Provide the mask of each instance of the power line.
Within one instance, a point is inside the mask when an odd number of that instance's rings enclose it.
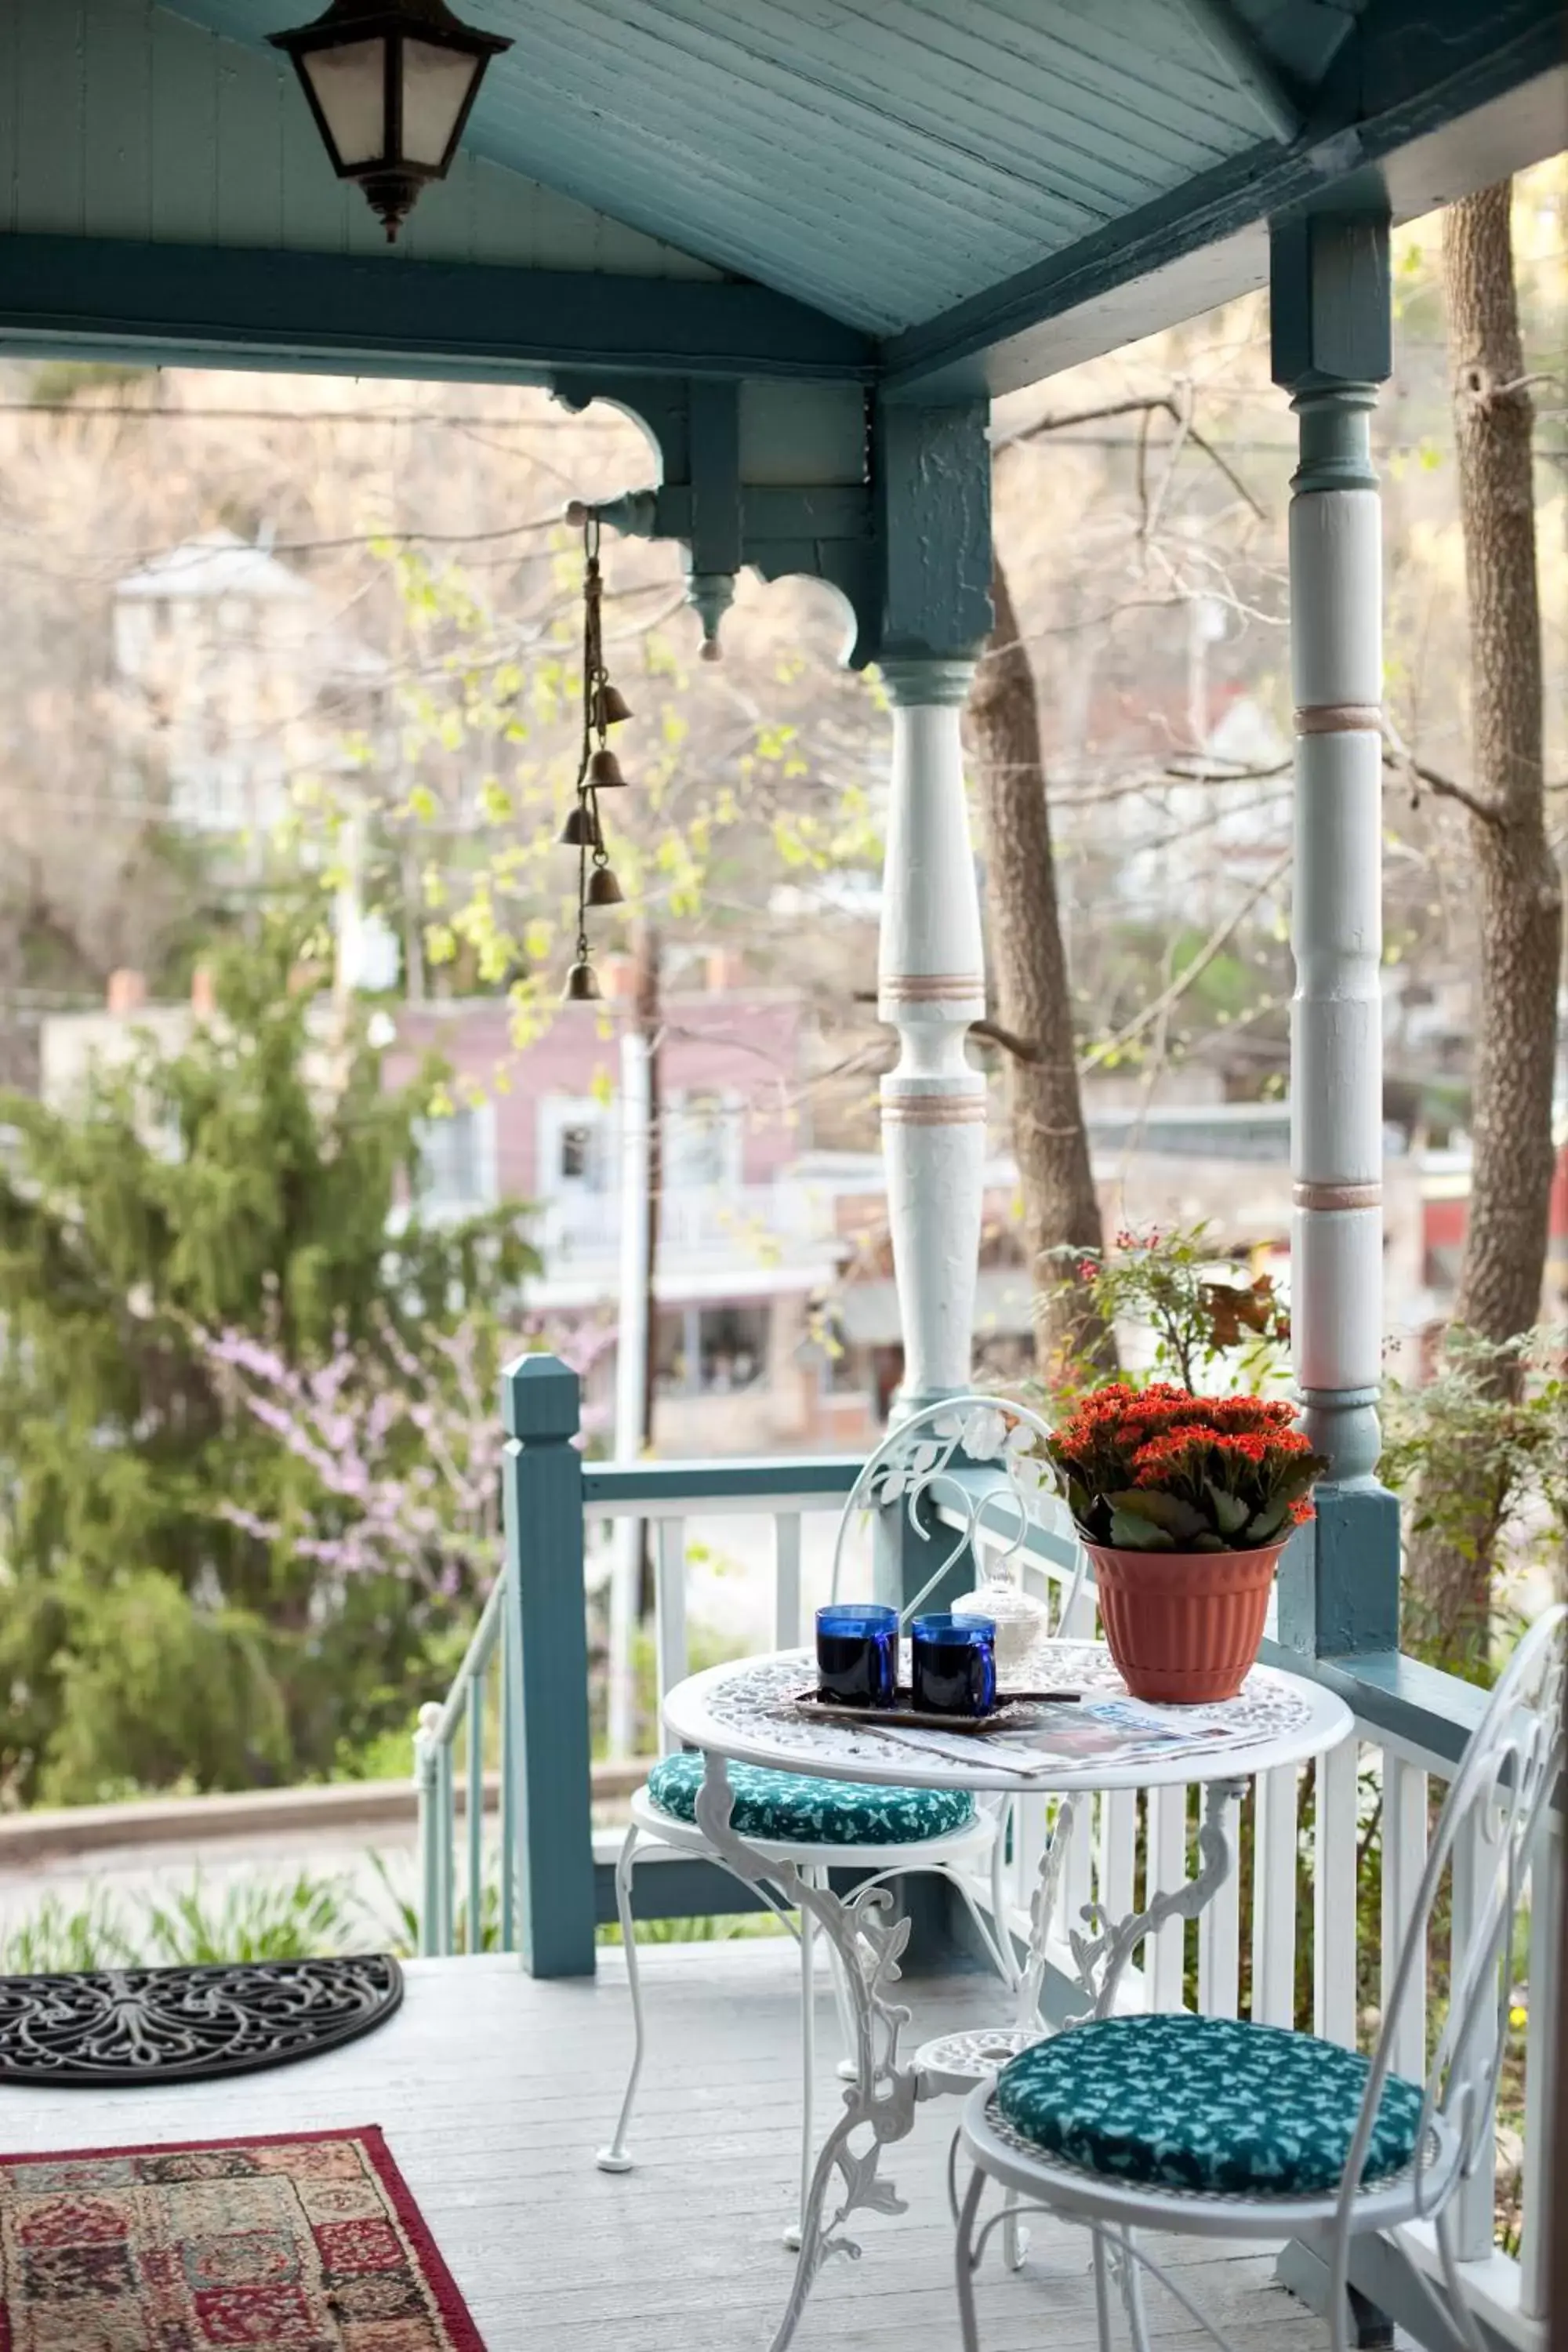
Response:
[[[583,420],[579,415],[509,417],[496,415],[425,411],[308,411],[259,408],[132,405],[129,404],[93,405],[76,401],[0,400],[0,413],[74,418],[79,420],[123,419],[174,422],[195,421],[415,425],[426,424],[533,431],[562,432],[578,427]],[[610,419],[590,421],[591,430],[613,430]]]

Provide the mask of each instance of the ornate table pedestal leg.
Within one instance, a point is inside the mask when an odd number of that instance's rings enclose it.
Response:
[[[1227,1815],[1245,1792],[1246,1781],[1229,1780],[1207,1783],[1198,1836],[1199,1870],[1175,1888],[1153,1890],[1142,1910],[1114,1921],[1098,1903],[1083,1906],[1082,1916],[1091,1934],[1069,1929],[1069,1942],[1079,1979],[1091,2006],[1075,2022],[1113,2015],[1122,1975],[1133,1954],[1148,1937],[1173,1919],[1196,1920],[1229,1878],[1234,1862],[1234,1844]]]
[[[1019,1979],[1014,2021],[1008,2026],[966,2028],[929,2040],[915,2053],[914,2064],[921,2078],[921,2096],[966,2096],[977,2083],[995,2075],[1009,2060],[1039,2040],[1047,2030],[1040,2017],[1040,2003],[1047,1966],[1047,1948],[1068,1853],[1076,1828],[1081,1797],[1064,1794],[1041,1853],[1031,1905],[1027,1956]],[[1010,2214],[1003,2225],[1004,2258],[1009,2269],[1020,2268],[1027,2250],[1027,2234]],[[961,2135],[955,2130],[948,2155],[949,2203],[956,2223],[960,2210],[956,2158]],[[998,1904],[996,1922],[998,1936],[1004,1933]]]
[[[805,2200],[801,2218],[801,2242],[788,2302],[768,2352],[783,2352],[793,2337],[817,2274],[833,2255],[858,2259],[859,2245],[844,2231],[845,2220],[857,2209],[894,2215],[907,2209],[890,2181],[878,2176],[882,2147],[909,2135],[921,2092],[917,2068],[900,2064],[899,2044],[910,2012],[889,1998],[910,1930],[889,1887],[879,1884],[842,1900],[804,1871],[757,1853],[731,1828],[732,1796],[723,1757],[709,1750],[696,1805],[696,1822],[725,1865],[746,1884],[773,1886],[828,1938],[841,1963],[853,2021],[856,2074],[844,2090],[844,2113],[824,2141]]]

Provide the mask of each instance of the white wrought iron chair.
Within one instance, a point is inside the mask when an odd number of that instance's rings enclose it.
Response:
[[[1507,2039],[1510,1957],[1522,1888],[1564,1762],[1563,1706],[1568,1608],[1557,1606],[1540,1618],[1521,1641],[1464,1754],[1436,1828],[1372,2059],[1286,2029],[1198,2017],[1139,2015],[1072,2025],[1016,2059],[966,2103],[962,2137],[973,2170],[958,2222],[956,2275],[964,2352],[979,2352],[973,2266],[1003,2212],[975,2230],[986,2180],[1037,2209],[1090,2230],[1101,2352],[1110,2352],[1110,2266],[1116,2266],[1136,2352],[1148,2352],[1142,2273],[1147,2268],[1218,2345],[1227,2339],[1137,2241],[1136,2231],[1307,2241],[1325,2255],[1334,2352],[1347,2352],[1348,2273],[1353,2240],[1413,2220],[1432,2222],[1452,2307],[1440,2315],[1474,2352],[1484,2348],[1462,2290],[1449,2224],[1449,2203],[1462,2184],[1494,2163],[1492,2113]],[[1455,1948],[1449,2006],[1424,2086],[1394,2074],[1391,2057],[1405,2000],[1425,1960],[1427,1928],[1447,1868],[1458,1848],[1466,1858],[1469,1927]]]
[[[959,1523],[939,1565],[900,1615],[905,1625],[966,1554],[990,1544],[992,1574],[998,1592],[1026,1537],[1037,1496],[1049,1485],[1048,1468],[1036,1448],[1050,1433],[1040,1416],[1010,1401],[965,1394],[924,1409],[891,1431],[864,1464],[838,1517],[831,1591],[837,1599],[847,1541],[860,1514],[899,1504],[917,1531],[928,1535],[939,1503],[954,1514]],[[850,1869],[868,1885],[919,1874],[939,1876],[956,1890],[999,1977],[1016,1993],[1022,1976],[1005,1927],[1003,1875],[1010,1806],[1005,1800],[968,1800],[958,1820],[947,1791],[909,1791],[910,1819],[932,1821],[930,1831],[887,1843],[854,1833],[852,1810],[857,1799],[876,1798],[883,1808],[890,1791],[860,1790],[853,1784],[731,1768],[738,1825],[752,1849],[823,1885],[831,1868]],[[633,1880],[637,1864],[659,1849],[720,1859],[694,1821],[700,1759],[668,1757],[631,1800],[631,1821],[616,1867],[616,1896],[633,2012],[635,2050],[614,2137],[595,2157],[599,2168],[619,2174],[634,2168],[626,2139],[646,2055],[646,2025],[634,1927]],[[815,2162],[813,2087],[816,2063],[814,1924],[808,1912],[796,1919],[766,1885],[761,1891],[800,1946],[803,2095],[801,2196],[804,2210]],[[794,1813],[825,1811],[841,1834],[816,1840],[788,1834],[766,1836],[770,1783],[777,1789],[781,1830]],[[956,1472],[962,1466],[1000,1464],[1005,1482],[987,1490]],[[852,2022],[833,1954],[834,1983],[845,2046],[853,2042]],[[970,1879],[978,1869],[990,1874],[991,1918],[976,1904]],[[1066,1612],[1077,1600],[1085,1567],[1080,1552]],[[798,2223],[784,2232],[786,2245],[798,2244]]]

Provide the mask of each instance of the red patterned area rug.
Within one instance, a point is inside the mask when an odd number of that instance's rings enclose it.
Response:
[[[485,2352],[481,2338],[378,2129],[0,2158],[0,2352]]]

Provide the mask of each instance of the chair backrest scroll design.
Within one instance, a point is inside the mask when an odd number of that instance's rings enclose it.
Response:
[[[1042,1496],[1057,1493],[1058,1484],[1044,1447],[1051,1433],[1048,1423],[1031,1409],[1009,1398],[973,1392],[957,1394],[923,1408],[889,1432],[863,1465],[840,1513],[833,1554],[832,1595],[838,1598],[846,1544],[858,1515],[900,1504],[916,1533],[928,1533],[920,1517],[922,1503],[962,1513],[962,1521],[941,1563],[900,1613],[905,1626],[961,1559],[986,1535],[1005,1537],[997,1555],[1006,1566],[1022,1551]],[[1083,1583],[1087,1559],[1080,1547],[1061,1622],[1070,1625]],[[985,1487],[959,1473],[995,1465],[1004,1482]]]
[[[1460,2289],[1445,2210],[1459,2185],[1493,2162],[1493,2109],[1506,2050],[1514,1935],[1526,1880],[1564,1768],[1563,1696],[1568,1681],[1568,1604],[1544,1612],[1525,1633],[1492,1694],[1450,1786],[1430,1844],[1384,2016],[1340,2196],[1331,2270],[1334,2294],[1343,2297],[1354,2200],[1393,2059],[1400,2011],[1407,1990],[1426,1966],[1427,1932],[1442,1883],[1463,1841],[1471,1841],[1467,1936],[1454,1952],[1447,2011],[1426,2072],[1418,2148],[1427,2147],[1434,2120],[1440,2116],[1457,2141],[1452,2162],[1416,2173],[1417,2211],[1433,2221],[1458,2323],[1468,2330],[1468,2303]]]

